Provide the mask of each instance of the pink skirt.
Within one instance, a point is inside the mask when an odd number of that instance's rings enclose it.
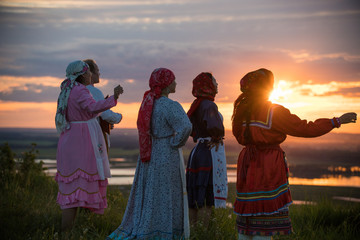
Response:
[[[104,210],[107,206],[106,191],[108,183],[107,178],[111,177],[104,139],[100,128],[96,120],[92,120],[79,122],[72,122],[69,130],[62,133],[59,140],[57,158],[57,171],[55,179],[57,181],[59,188],[57,199],[57,203],[60,205],[61,209],[80,207],[87,208],[96,213],[103,214]]]

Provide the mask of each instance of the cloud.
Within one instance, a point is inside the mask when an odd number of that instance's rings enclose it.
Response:
[[[239,94],[238,80],[247,72],[262,67],[266,67],[272,70],[277,78],[292,81],[323,83],[334,81],[357,82],[360,77],[358,40],[359,34],[357,20],[360,13],[359,6],[342,4],[331,0],[324,4],[315,3],[311,1],[258,1],[256,5],[245,1],[227,0],[221,4],[216,1],[159,1],[60,1],[40,1],[1,1],[0,31],[5,33],[0,40],[0,75],[19,77],[34,76],[51,76],[61,81],[65,76],[65,69],[68,63],[76,59],[93,58],[98,62],[102,74],[99,88],[109,95],[116,84],[123,84],[125,91],[122,101],[135,102],[141,101],[142,95],[148,88],[148,79],[153,69],[159,67],[167,67],[173,70],[179,84],[175,96],[180,101],[192,102],[191,81],[200,71],[212,71],[220,83],[218,100],[231,101]],[[29,84],[35,84],[32,88],[24,82],[18,85],[9,85],[7,90],[18,91],[30,98],[37,98],[36,91],[43,93],[45,85],[36,87],[36,79],[29,79]],[[25,12],[5,12],[12,9]]]
[[[323,94],[317,95],[320,96],[324,96],[339,95],[347,97],[356,98],[360,98],[360,87],[349,87],[347,88],[340,88],[336,91],[330,91]]]
[[[184,0],[180,2],[173,0],[162,0],[142,1],[138,1],[134,0],[130,1],[100,1],[102,2],[96,1],[92,1],[88,0],[84,1],[80,0],[75,1],[59,0],[48,1],[42,0],[32,0],[31,2],[22,0],[16,0],[6,1],[0,1],[0,6],[4,7],[15,8],[43,8],[48,9],[48,8],[52,9],[65,8],[79,8],[110,7],[133,6],[153,5],[174,4],[183,4],[188,1]]]
[[[48,102],[57,101],[57,96],[58,96],[60,92],[59,87],[54,87],[41,85],[27,84],[23,85],[25,86],[15,87],[11,87],[9,92],[0,92],[0,100],[5,101],[29,102]]]
[[[360,82],[337,82],[333,81],[328,83],[320,84],[310,82],[306,84],[301,84],[300,82],[286,83],[284,84],[283,88],[291,88],[292,90],[291,94],[296,93],[300,95],[314,97],[322,97],[333,96],[338,95],[347,98],[360,98]]]
[[[298,63],[301,63],[309,61],[309,62],[322,60],[341,59],[348,62],[355,62],[360,63],[360,53],[359,55],[355,55],[347,53],[332,53],[322,54],[310,52],[306,50],[295,50],[297,51],[289,50],[279,50],[287,54],[292,58]]]
[[[32,87],[41,86],[54,87],[59,87],[61,82],[65,79],[62,79],[50,76],[34,77],[28,77],[4,76],[0,76],[0,92],[5,93],[10,93],[15,89],[21,89],[26,90],[27,87],[24,87],[30,83]]]

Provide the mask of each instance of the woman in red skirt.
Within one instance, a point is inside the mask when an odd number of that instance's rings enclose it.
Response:
[[[287,135],[299,137],[317,137],[323,135],[344,124],[356,121],[356,113],[347,113],[338,118],[328,119],[323,118],[308,122],[291,113],[283,106],[271,103],[268,99],[273,89],[274,78],[272,72],[266,69],[259,69],[245,75],[240,82],[242,94],[238,97],[234,104],[234,110],[232,119],[233,133],[239,144],[245,146],[240,153],[237,165],[237,195],[234,206],[234,211],[237,215],[237,228],[239,235],[239,239],[251,239],[256,236],[256,239],[270,239],[274,235],[286,235],[292,232],[288,208],[292,201],[288,180],[288,169],[284,153],[279,144],[285,140]]]

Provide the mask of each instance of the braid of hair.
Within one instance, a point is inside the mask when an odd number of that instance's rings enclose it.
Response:
[[[245,111],[245,112],[246,126],[244,132],[244,136],[245,144],[246,144],[250,143],[252,138],[251,139],[251,134],[249,124],[250,126],[250,120],[252,108],[252,104],[250,103],[246,104],[248,105]]]
[[[235,100],[234,104],[234,108],[232,118],[231,117],[232,123],[232,130],[234,135],[236,136],[239,134],[237,134],[239,130],[241,125],[242,125],[242,115],[240,109],[239,110],[241,102],[243,102],[244,98],[245,98],[244,94],[240,94],[236,100]]]
[[[234,110],[232,118],[232,121],[233,133],[235,136],[239,136],[240,131],[241,131],[244,119],[246,123],[244,132],[244,136],[245,144],[248,144],[252,142],[251,132],[250,130],[251,114],[257,102],[256,96],[241,94],[236,100],[234,103]]]

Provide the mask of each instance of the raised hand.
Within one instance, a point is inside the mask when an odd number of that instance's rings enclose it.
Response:
[[[119,96],[119,95],[123,93],[123,88],[119,85],[115,87],[114,90],[114,96],[116,100]]]
[[[211,148],[215,147],[215,151],[217,152],[219,148],[220,145],[223,145],[223,140],[218,141],[220,142],[215,142],[211,141],[206,145],[210,148],[208,149],[213,149]]]
[[[353,112],[348,112],[350,113],[346,113],[342,115],[339,119],[340,119],[340,123],[343,124],[352,123],[356,123],[357,118],[357,114]]]

